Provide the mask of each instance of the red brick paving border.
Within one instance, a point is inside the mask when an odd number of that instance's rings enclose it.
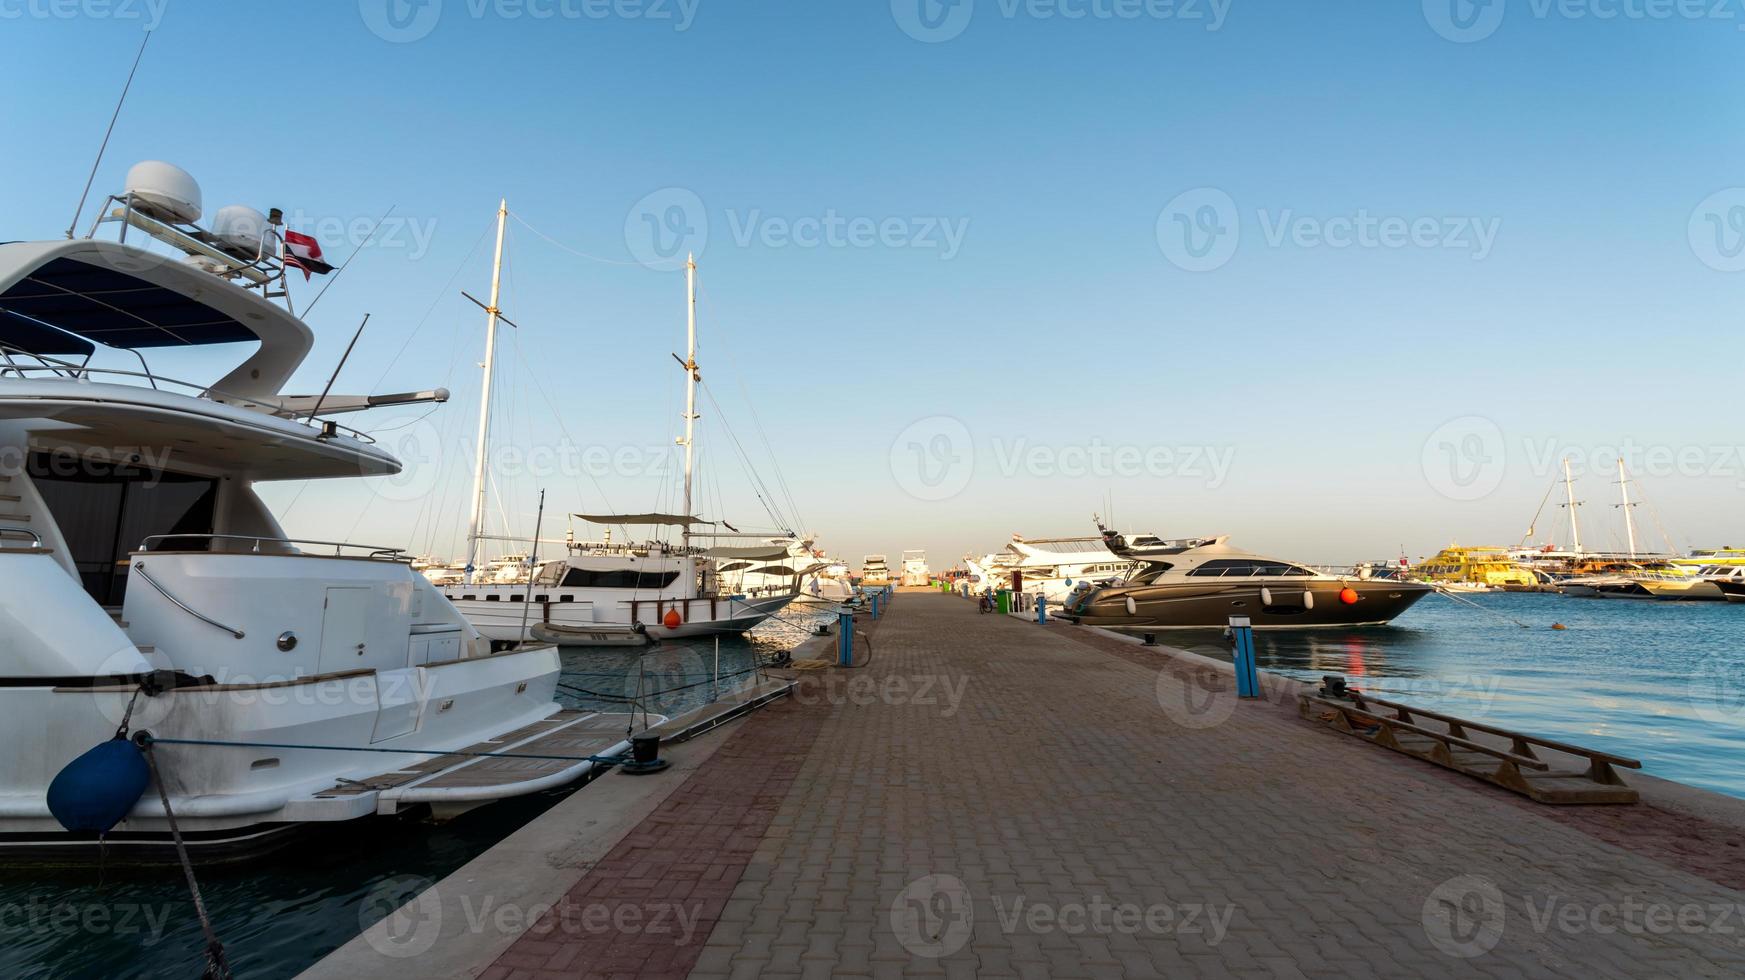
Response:
[[[788,697],[756,711],[704,765],[624,838],[483,973],[478,980],[571,980],[575,978],[682,978],[689,974],[742,875],[797,776],[815,738],[831,711],[820,697]],[[868,617],[856,617],[856,630],[872,636],[877,625]],[[801,675],[802,686],[813,683],[812,675]]]
[[[1387,761],[1424,768],[1430,777],[1462,790],[1495,796],[1538,816],[1569,826],[1601,841],[1726,887],[1745,890],[1745,844],[1733,828],[1693,815],[1644,803],[1625,806],[1547,806],[1474,779],[1393,755]],[[1184,677],[1195,668],[1175,657],[1143,649],[1086,628],[1063,626],[1059,633],[1091,647],[1143,666],[1168,670]]]

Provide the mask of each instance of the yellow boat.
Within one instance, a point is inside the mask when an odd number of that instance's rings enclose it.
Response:
[[[1458,591],[1478,591],[1503,588],[1507,586],[1532,586],[1540,584],[1540,577],[1531,570],[1519,564],[1506,549],[1498,547],[1467,547],[1451,546],[1410,569],[1408,574],[1411,579]]]

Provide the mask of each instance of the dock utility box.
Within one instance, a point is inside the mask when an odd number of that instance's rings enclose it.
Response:
[[[1489,782],[1547,804],[1622,804],[1638,802],[1639,796],[1616,772],[1617,767],[1640,769],[1640,761],[1367,696],[1335,685],[1335,689],[1299,694],[1301,716],[1375,744]]]

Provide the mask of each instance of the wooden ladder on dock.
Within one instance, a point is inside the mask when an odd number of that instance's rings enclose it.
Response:
[[[1640,761],[1368,696],[1352,689],[1349,698],[1334,698],[1318,692],[1298,695],[1301,716],[1381,746],[1486,781],[1548,804],[1618,804],[1638,802],[1639,794],[1619,777],[1615,767],[1641,769]],[[1547,750],[1587,764],[1585,769],[1556,768],[1540,754]]]

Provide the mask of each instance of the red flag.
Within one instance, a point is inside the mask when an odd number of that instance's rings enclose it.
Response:
[[[304,274],[307,282],[310,278],[312,273],[325,275],[333,271],[333,267],[324,261],[321,249],[314,237],[287,230],[284,235],[283,261],[286,266],[300,269]]]

